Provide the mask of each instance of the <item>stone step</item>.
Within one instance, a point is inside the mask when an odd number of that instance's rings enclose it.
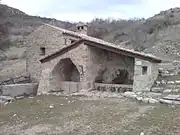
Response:
[[[169,95],[167,96],[166,96],[162,98],[159,100],[160,102],[161,103],[173,105],[180,105],[180,95]]]
[[[176,80],[170,79],[172,80],[168,79],[166,80],[158,80],[154,83],[158,85],[165,84],[173,84],[180,85],[180,80]]]
[[[160,87],[153,87],[152,89],[151,87],[151,92],[153,92],[162,93],[164,90],[164,88]]]
[[[180,105],[180,101],[169,100],[161,99],[158,101],[163,104],[174,105]]]
[[[174,88],[174,90],[171,86],[171,88],[157,87],[153,87],[151,90],[152,92],[161,93],[168,94],[169,93],[173,93],[177,94],[180,93],[180,89],[178,88]]]
[[[179,89],[180,88],[180,84],[162,84],[158,85],[154,85],[153,87],[157,88],[168,89]]]
[[[154,86],[159,87],[166,87],[167,86],[172,87],[176,86],[176,87],[180,88],[180,80],[157,80],[154,84]]]
[[[169,95],[164,97],[161,99],[167,100],[171,100],[180,101],[180,95]]]

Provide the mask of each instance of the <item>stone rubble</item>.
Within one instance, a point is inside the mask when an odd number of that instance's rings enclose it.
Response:
[[[140,102],[148,103],[155,104],[160,102],[156,99],[151,98],[153,97],[148,97],[146,94],[142,95],[144,94],[140,92],[134,93],[136,92],[127,92],[123,93],[123,96],[129,98],[135,99]]]
[[[159,103],[159,101],[155,99],[151,98],[149,99],[149,103],[154,104]]]
[[[52,109],[54,108],[54,105],[49,105],[49,108]]]
[[[120,98],[124,97],[136,100],[140,102],[154,104],[162,103],[163,104],[176,105],[180,105],[180,95],[171,95],[167,92],[168,93],[164,93],[146,92],[130,92],[130,91],[122,93],[103,92],[102,92],[95,90],[91,91],[85,90],[83,90],[81,91],[67,95],[68,96],[80,96],[85,97],[108,98]],[[62,95],[62,93],[52,93],[54,95],[58,96]],[[51,93],[46,94],[47,95],[51,95]],[[63,106],[63,104],[60,105]],[[169,91],[171,90],[166,90]],[[168,94],[170,95],[165,95]],[[70,103],[72,102],[67,102]]]

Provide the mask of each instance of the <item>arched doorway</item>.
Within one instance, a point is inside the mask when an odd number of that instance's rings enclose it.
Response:
[[[57,80],[55,81],[69,81],[76,82],[80,82],[80,75],[78,70],[74,64],[71,60],[72,59],[67,58],[65,59],[60,60],[60,61],[55,67],[52,72],[52,76]]]

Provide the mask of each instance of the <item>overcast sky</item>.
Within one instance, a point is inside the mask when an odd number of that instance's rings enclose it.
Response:
[[[72,21],[72,22],[81,21],[87,22],[97,17],[100,18],[108,18],[108,17],[117,19],[121,18],[122,19],[135,18],[133,17],[142,18],[147,18],[152,16],[155,14],[159,13],[160,11],[170,9],[168,8],[180,7],[180,0],[2,0],[2,3],[19,9],[30,15],[35,15],[45,17],[49,17],[59,19],[57,20]]]

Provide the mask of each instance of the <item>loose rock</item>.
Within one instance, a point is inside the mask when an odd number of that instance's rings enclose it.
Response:
[[[149,103],[153,104],[158,103],[158,100],[151,98],[149,99]]]
[[[164,95],[166,93],[171,93],[173,91],[171,89],[167,89],[163,91]]]
[[[142,102],[147,103],[149,102],[149,98],[144,98],[143,97]]]
[[[54,108],[54,105],[50,105],[49,108],[52,109]]]
[[[160,99],[160,103],[167,104],[171,104],[174,103],[170,100],[168,100]]]
[[[142,101],[144,99],[142,97],[138,97],[136,98],[138,101]]]
[[[15,98],[18,100],[20,100],[26,98],[23,96],[19,96]]]

